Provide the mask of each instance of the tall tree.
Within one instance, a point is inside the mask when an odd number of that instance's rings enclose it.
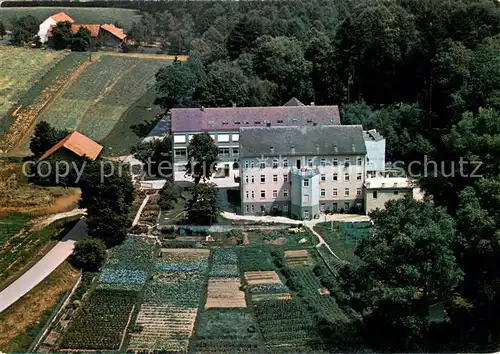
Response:
[[[92,39],[91,36],[91,32],[87,28],[81,27],[78,30],[71,38],[70,46],[72,51],[77,51],[79,52],[86,51],[90,48]]]
[[[81,192],[80,207],[87,209],[87,223],[88,233],[91,237],[102,239],[108,248],[121,243],[124,239],[126,235],[126,230],[130,223],[129,216],[131,206],[133,199],[133,189],[132,180],[128,170],[119,164],[108,161],[96,161],[86,166],[82,177],[80,183]]]
[[[0,37],[3,41],[5,34],[6,36],[6,31],[4,23],[1,20],[0,22]]]
[[[52,41],[54,49],[59,50],[65,49],[70,46],[72,37],[71,24],[68,20],[64,22],[58,22],[52,31]]]
[[[11,43],[15,45],[21,45],[25,43],[30,43],[34,38],[38,32],[39,26],[39,22],[33,15],[27,15],[13,20],[11,32],[12,32]]]
[[[205,181],[211,177],[217,168],[218,154],[218,147],[208,133],[195,134],[188,145],[188,163],[186,166],[186,174],[192,176],[197,185],[201,180]]]
[[[181,192],[178,186],[175,185],[171,180],[167,180],[165,184],[159,192],[160,199],[159,204],[162,211],[167,211],[173,209],[181,197]]]
[[[30,149],[33,154],[36,158],[40,157],[47,151],[70,133],[68,131],[64,130],[57,129],[53,127],[48,123],[44,121],[40,121],[35,127],[34,135],[31,139],[30,145]]]
[[[132,147],[131,152],[135,158],[142,162],[145,166],[145,173],[152,176],[156,176],[171,179],[173,171],[172,136],[168,136],[162,139],[155,139],[145,142],[140,142],[136,145]]]
[[[196,225],[210,225],[217,222],[217,218],[221,210],[220,208],[219,193],[216,185],[212,183],[199,183],[194,186],[191,199],[187,203],[185,208],[186,214],[186,218],[189,223]]]
[[[366,331],[366,338],[372,345],[386,349],[397,350],[415,348],[426,333],[428,324],[429,306],[438,302],[449,303],[454,290],[463,275],[457,265],[453,249],[458,241],[458,237],[453,220],[443,209],[437,207],[430,202],[419,202],[408,197],[400,200],[387,201],[385,210],[375,210],[370,215],[374,223],[373,235],[362,240],[355,252],[363,261],[358,267],[347,268],[343,271],[344,291],[348,296],[350,304],[363,315]]]

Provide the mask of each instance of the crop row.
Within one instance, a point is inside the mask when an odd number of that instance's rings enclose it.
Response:
[[[269,251],[265,248],[243,248],[239,249],[238,259],[240,268],[243,272],[254,271],[270,271],[275,269],[270,259]]]
[[[61,344],[61,348],[68,349],[102,349],[115,350],[119,349],[129,317],[137,298],[135,292],[100,290],[95,290],[86,302],[78,315],[70,324]]]
[[[158,271],[154,273],[153,278],[148,282],[145,289],[144,300],[145,303],[167,304],[176,306],[197,307],[199,303],[200,294],[203,288],[205,273],[196,271],[181,272],[173,271]]]

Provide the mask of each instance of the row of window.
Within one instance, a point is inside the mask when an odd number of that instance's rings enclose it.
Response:
[[[253,175],[245,175],[245,183],[254,183],[255,179]],[[310,181],[309,179],[303,179],[303,187],[309,187]],[[350,174],[345,172],[343,181],[350,181]],[[356,181],[362,181],[362,173],[356,173]],[[260,175],[260,183],[266,183],[266,175]],[[327,177],[326,178],[326,174],[320,174],[320,182],[325,182]],[[338,173],[333,173],[332,180],[335,181],[339,181]],[[279,175],[275,174],[271,177],[273,182],[278,182],[278,176]],[[289,178],[288,174],[283,174],[283,182],[288,182]]]
[[[255,180],[253,175],[249,176],[250,175],[245,175],[245,183],[254,183]],[[266,175],[260,175],[260,183],[266,183]],[[283,180],[284,182],[288,182],[288,174],[283,174]],[[273,175],[272,179],[274,183],[275,182],[278,182],[278,175]]]
[[[246,213],[250,213],[250,212],[254,213],[256,209],[254,205],[246,205],[245,208]],[[320,203],[319,209],[322,212],[326,211],[326,203]],[[350,202],[346,202],[342,205],[345,210],[349,210],[351,206]],[[283,213],[287,213],[289,208],[287,204],[283,204],[282,209]],[[332,207],[333,211],[338,211],[339,207],[338,203],[334,203],[332,204],[333,208]],[[304,219],[309,217],[309,213],[308,209],[303,211],[303,215]],[[265,206],[261,205],[263,206],[260,206],[260,211],[263,212],[265,211]],[[361,203],[357,203],[358,207],[361,207]]]
[[[238,142],[239,140],[239,134],[218,134],[217,137],[217,142],[223,142],[221,143],[229,142],[231,136],[231,141],[234,142]],[[174,135],[174,143],[177,144],[184,144],[187,142],[186,140],[186,136],[184,135]],[[189,140],[190,142],[194,135],[189,135],[188,137],[188,142]],[[210,134],[212,135],[209,136],[215,141],[215,135]]]
[[[235,147],[231,148],[219,148],[218,151],[218,155],[222,157],[226,157],[230,156],[230,152],[232,152],[232,156],[240,154],[239,153],[239,148]],[[187,150],[185,149],[175,149],[175,157],[183,158],[187,157]]]
[[[245,169],[253,168],[257,165],[255,160],[245,160],[244,165]],[[283,159],[281,164],[283,168],[289,168],[290,164],[288,159]],[[273,159],[272,164],[272,168],[279,168],[279,159]],[[321,158],[319,166],[323,167],[327,167],[327,159]],[[307,167],[314,167],[314,160],[311,158],[307,160]],[[266,161],[258,161],[259,168],[263,169],[266,168]],[[348,157],[344,159],[344,165],[348,167],[351,163],[351,159],[352,158]],[[339,158],[333,158],[332,162],[332,166],[339,166]],[[362,157],[356,157],[356,165],[362,166]],[[297,167],[299,167],[300,163],[297,163]],[[301,160],[296,160],[299,161]]]
[[[245,191],[245,199],[255,199],[255,191]],[[339,197],[339,192],[337,188],[332,188],[332,197]],[[320,198],[326,198],[327,194],[325,189],[320,189]],[[345,188],[343,196],[345,197],[349,197],[351,196],[349,188]],[[266,199],[266,191],[261,189],[260,194],[260,199]],[[356,188],[356,197],[360,197],[362,194],[361,188]],[[278,190],[272,190],[272,198],[278,198]],[[289,197],[289,190],[284,188],[283,193],[283,197]],[[309,195],[306,194],[307,198],[306,198],[308,202]],[[375,194],[374,193],[374,198],[377,198]]]
[[[252,212],[252,213],[256,211],[255,205],[246,205],[245,207],[246,213]],[[283,212],[287,213],[288,211],[288,205],[286,204],[284,204],[282,210]],[[265,212],[265,206],[261,206],[260,209],[261,212]]]

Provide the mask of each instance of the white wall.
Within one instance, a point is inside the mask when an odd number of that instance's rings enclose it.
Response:
[[[401,199],[408,195],[413,196],[413,188],[383,188],[371,189],[366,188],[365,191],[365,212],[367,213],[378,208],[383,209],[385,208],[385,203],[390,200]],[[373,195],[375,191],[377,195],[375,199]],[[394,193],[397,192],[397,194]]]
[[[48,32],[51,26],[57,24],[57,22],[50,17],[43,22],[39,25],[39,30],[38,35],[40,38],[42,43],[46,43],[48,40]]]
[[[385,159],[386,141],[387,140],[383,139],[378,141],[365,141],[367,151],[367,155],[366,155],[368,163],[366,165],[366,170],[367,172],[371,171],[380,172],[380,173],[385,171],[385,164],[386,162]]]

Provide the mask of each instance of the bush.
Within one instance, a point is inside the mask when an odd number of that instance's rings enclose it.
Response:
[[[86,271],[98,271],[99,269],[104,263],[106,259],[106,248],[105,244],[102,240],[98,239],[84,239],[76,243],[74,250],[70,258],[70,261],[73,266],[79,269]]]

